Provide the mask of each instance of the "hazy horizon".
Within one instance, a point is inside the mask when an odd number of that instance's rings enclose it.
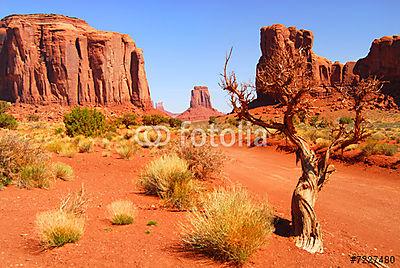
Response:
[[[3,0],[0,18],[13,14],[53,13],[76,17],[85,20],[96,29],[125,33],[129,34],[144,52],[147,76],[153,102],[163,101],[165,109],[175,113],[182,112],[189,107],[190,91],[195,85],[207,85],[210,91],[214,107],[224,112],[230,111],[226,96],[218,86],[219,74],[222,70],[225,54],[233,45],[234,51],[231,68],[235,70],[240,81],[254,80],[255,67],[260,56],[259,39],[259,31],[261,27],[278,23],[303,29],[311,30],[314,34],[314,52],[333,61],[347,62],[354,61],[366,56],[373,40],[382,36],[399,34],[400,24],[397,13],[400,8],[400,1],[337,1],[323,4],[319,1],[286,1],[282,3],[263,1],[205,1],[199,2],[175,1],[150,1],[137,3],[129,1],[84,1],[55,2],[46,0],[21,0],[17,1]]]

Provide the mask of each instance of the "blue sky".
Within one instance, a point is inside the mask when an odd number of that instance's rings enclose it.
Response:
[[[245,81],[253,80],[255,75],[255,66],[260,55],[259,40],[259,31],[260,27],[277,23],[312,30],[315,36],[314,49],[316,53],[329,59],[344,62],[367,56],[372,39],[387,35],[400,34],[399,0],[328,1],[262,1],[254,0],[242,1],[230,0],[176,1],[92,0],[0,0],[0,18],[10,14],[41,13],[57,13],[82,18],[95,28],[120,32],[130,34],[136,42],[144,51],[148,79],[153,100],[157,101],[162,100],[166,109],[175,112],[181,112],[189,106],[190,91],[194,85],[207,85],[211,91],[213,106],[225,112],[230,110],[225,93],[218,88],[219,74],[222,69],[226,51],[233,45],[234,53],[231,66],[237,73],[239,79]]]

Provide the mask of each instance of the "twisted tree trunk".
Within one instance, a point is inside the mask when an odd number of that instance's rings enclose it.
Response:
[[[317,177],[312,170],[305,170],[300,178],[296,187],[293,193],[291,210],[293,231],[296,241],[296,246],[311,253],[323,253],[323,241],[322,234],[320,227],[314,208],[318,195],[318,187],[317,183],[318,181]]]
[[[323,241],[321,229],[314,209],[316,201],[318,197],[318,193],[322,187],[326,179],[327,169],[324,162],[324,166],[320,166],[319,161],[315,155],[314,151],[312,151],[306,141],[297,135],[293,123],[292,116],[285,116],[285,135],[297,146],[296,161],[301,161],[302,174],[293,193],[291,208],[293,233],[295,237],[296,246],[311,253],[323,253]],[[329,151],[327,157],[326,162],[329,157]]]

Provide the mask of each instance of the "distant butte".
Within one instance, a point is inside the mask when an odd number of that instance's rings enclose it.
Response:
[[[212,107],[210,94],[207,86],[195,86],[191,93],[190,107],[185,111],[181,114],[176,117],[184,121],[199,121],[208,120],[210,116],[219,116],[223,114]]]

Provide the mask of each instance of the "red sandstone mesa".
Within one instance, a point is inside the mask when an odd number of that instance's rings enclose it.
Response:
[[[399,103],[400,99],[400,36],[386,37],[375,40],[367,57],[356,62],[348,62],[344,65],[338,62],[333,62],[316,54],[312,50],[314,37],[312,32],[308,30],[299,30],[294,27],[286,27],[281,24],[275,24],[271,26],[262,27],[260,31],[260,44],[262,54],[257,65],[257,72],[263,71],[263,67],[271,58],[276,53],[284,49],[292,51],[303,49],[312,68],[312,75],[317,84],[322,88],[326,89],[334,85],[341,84],[343,85],[352,83],[358,76],[365,77],[370,75],[374,75],[390,82],[387,86],[388,89],[383,92],[393,96]],[[275,103],[273,96],[267,96],[259,92],[253,106],[257,106]]]
[[[39,14],[35,15],[14,15],[6,17],[0,21],[0,98],[11,102],[37,104],[49,104],[54,103],[66,105],[102,105],[106,106],[131,103],[144,109],[151,108],[152,104],[144,66],[144,62],[142,50],[136,47],[135,43],[128,35],[113,32],[99,31],[89,26],[85,21],[60,15],[50,15]]]
[[[362,77],[366,77],[372,75],[389,82],[383,89],[384,93],[393,96],[399,106],[400,102],[400,36],[386,36],[379,39],[375,39],[372,44],[369,53],[365,58],[358,60],[354,67],[354,72]]]
[[[210,94],[207,86],[195,86],[191,93],[190,108],[178,116],[179,119],[187,121],[195,121],[208,120],[210,116],[219,116],[223,114],[212,107]]]

